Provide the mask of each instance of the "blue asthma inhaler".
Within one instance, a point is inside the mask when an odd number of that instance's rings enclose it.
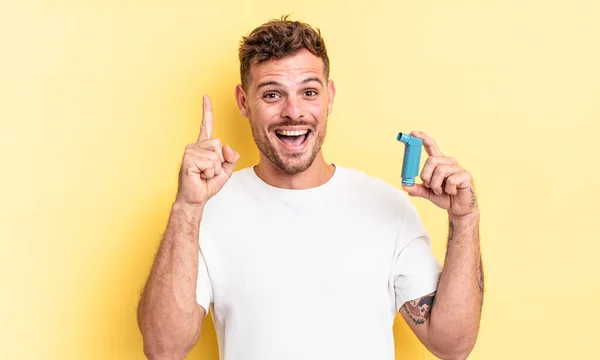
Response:
[[[421,152],[423,140],[405,133],[398,133],[397,140],[405,144],[405,149],[403,162],[401,176],[403,185],[414,186],[415,182],[415,178],[419,175]]]

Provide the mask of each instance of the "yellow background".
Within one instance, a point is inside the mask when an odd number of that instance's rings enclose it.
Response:
[[[5,1],[0,7],[0,114],[1,198],[0,219],[1,253],[0,359],[143,359],[142,345],[135,318],[137,300],[163,232],[176,187],[177,172],[184,146],[196,139],[201,117],[201,95],[211,94],[215,112],[215,134],[243,154],[238,169],[258,160],[247,122],[238,114],[233,95],[238,79],[237,47],[240,37],[267,20],[286,14],[319,27],[326,39],[338,92],[324,149],[327,160],[362,170],[399,186],[403,146],[394,139],[398,132],[422,129],[434,137],[445,154],[454,157],[474,175],[482,213],[481,231],[487,290],[480,337],[470,359],[599,359],[600,287],[597,267],[600,236],[598,228],[600,81],[600,5],[595,1],[364,1],[352,3],[345,1],[104,1],[84,0],[76,1]],[[441,261],[445,254],[446,214],[426,201],[413,200],[435,240],[434,251]],[[398,317],[395,327],[398,359],[432,359]],[[189,359],[218,359],[214,328],[210,319]]]

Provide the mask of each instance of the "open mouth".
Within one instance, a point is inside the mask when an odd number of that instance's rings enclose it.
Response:
[[[285,144],[289,147],[295,148],[303,145],[307,139],[310,132],[307,128],[303,130],[276,130],[276,134],[279,139]]]

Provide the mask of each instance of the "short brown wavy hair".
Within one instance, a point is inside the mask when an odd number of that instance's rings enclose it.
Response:
[[[308,24],[297,21],[288,20],[289,14],[278,20],[272,20],[262,25],[255,29],[247,36],[243,37],[239,49],[240,71],[242,86],[247,91],[250,80],[250,69],[251,65],[265,62],[273,58],[280,59],[288,56],[292,56],[305,49],[323,60],[325,77],[328,81],[330,67],[327,53],[325,43],[318,28],[314,29]]]

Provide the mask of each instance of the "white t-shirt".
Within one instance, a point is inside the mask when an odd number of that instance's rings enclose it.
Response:
[[[213,314],[221,360],[365,360],[394,360],[393,321],[404,302],[429,294],[437,289],[441,266],[431,251],[430,237],[424,228],[416,210],[403,191],[383,181],[353,169],[337,166],[333,177],[323,185],[308,190],[295,190],[276,188],[262,181],[250,167],[236,171],[220,192],[207,202],[200,227],[200,248],[197,302]]]

